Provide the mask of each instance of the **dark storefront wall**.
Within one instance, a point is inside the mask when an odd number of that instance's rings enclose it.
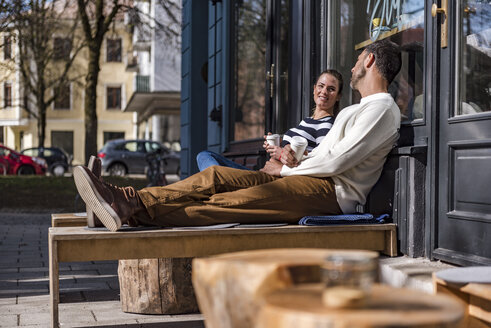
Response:
[[[343,73],[346,85],[342,101],[343,106],[359,102],[359,95],[348,88],[352,65],[363,48],[373,40],[387,37],[401,45],[403,56],[403,69],[389,89],[400,107],[403,120],[398,148],[388,157],[387,175],[377,187],[388,206],[380,206],[375,196],[370,199],[371,209],[389,209],[398,225],[401,251],[412,256],[425,256],[462,264],[487,263],[490,257],[489,227],[491,208],[485,189],[491,184],[490,164],[491,128],[489,114],[489,53],[488,18],[460,32],[456,27],[470,24],[465,15],[455,16],[459,12],[453,2],[449,12],[449,47],[440,49],[440,20],[431,16],[432,0],[401,0],[399,9],[395,6],[399,1],[319,0],[306,2],[290,0],[246,0],[208,2],[207,120],[195,123],[200,132],[189,138],[190,147],[204,141],[209,149],[242,158],[252,157],[255,162],[260,151],[262,133],[269,131],[279,133],[296,124],[310,112],[313,79],[323,69],[334,67]],[[490,14],[481,10],[491,6],[481,1],[463,1],[458,8],[470,18]],[[475,101],[476,88],[462,89],[463,85],[487,86],[486,100]],[[196,116],[197,109],[203,112],[203,102],[187,108],[190,116]],[[460,33],[466,33],[459,46],[454,42]],[[483,113],[469,113],[478,106]],[[382,11],[385,5],[394,7],[388,11]],[[374,27],[376,17],[382,24]],[[477,63],[470,69],[469,62]],[[473,78],[478,71],[479,79]]]

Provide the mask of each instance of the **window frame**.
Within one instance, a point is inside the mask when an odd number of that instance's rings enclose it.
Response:
[[[71,110],[72,108],[72,83],[67,83],[69,84],[65,86],[68,87],[68,107],[57,107],[57,100],[56,98],[53,102],[53,110]]]
[[[123,108],[123,86],[121,85],[107,85],[105,89],[105,109],[109,111],[120,110],[120,112]],[[109,93],[110,89],[115,90],[119,89],[119,107],[110,107],[109,105],[110,103],[109,99],[110,95]]]
[[[12,107],[13,106],[12,97],[12,82],[8,81],[5,81],[3,84],[2,93],[3,103],[3,107],[4,109],[8,109]],[[7,86],[9,89],[9,95],[8,97],[6,96],[7,90]]]
[[[59,36],[54,36],[53,39],[53,59],[56,61],[68,61],[70,58],[71,54],[72,46],[70,38]],[[62,43],[61,44],[57,46],[57,41]]]
[[[5,34],[4,37],[4,43],[3,47],[4,51],[3,52],[4,56],[4,60],[11,60],[12,58],[12,36],[9,34]]]
[[[122,38],[118,37],[119,38],[107,38],[106,40],[106,44],[105,51],[106,49],[106,54],[105,58],[107,63],[112,63],[110,62],[117,63],[121,63],[123,60],[122,56],[123,48],[123,42]],[[114,42],[119,42],[119,53],[115,55],[114,54],[115,51],[111,49],[111,52],[109,47],[115,44]]]

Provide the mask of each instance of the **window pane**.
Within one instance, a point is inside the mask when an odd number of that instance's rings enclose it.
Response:
[[[281,0],[280,13],[280,35],[279,60],[278,64],[279,68],[279,83],[277,92],[278,94],[278,104],[276,110],[275,124],[276,124],[276,133],[283,133],[290,128],[288,125],[289,103],[288,84],[288,79],[289,65],[291,60],[290,53],[291,46],[290,43],[290,0]]]
[[[8,107],[12,106],[12,91],[11,84],[9,83],[5,83],[4,86],[4,107]]]
[[[125,133],[123,132],[110,132],[104,131],[103,133],[104,145],[107,141],[111,140],[118,139],[124,139],[125,135]]]
[[[36,149],[28,149],[23,152],[24,155],[31,156],[38,156],[38,150]]]
[[[265,66],[266,38],[266,0],[245,0],[236,2],[235,13],[236,24],[235,37],[236,42],[235,47],[235,109],[234,140],[242,140],[261,137],[264,133],[265,125]]]
[[[125,150],[132,152],[136,152],[138,148],[138,146],[137,142],[127,142],[125,145]]]
[[[457,106],[457,115],[461,115],[472,114],[491,111],[491,5],[486,1],[466,0],[462,2],[460,9],[462,20],[460,26],[459,53],[456,54],[460,60],[459,71],[459,76],[456,80],[459,85],[459,102],[460,106]]]
[[[408,121],[424,117],[423,101],[424,43],[424,0],[406,0],[385,2],[364,0],[340,0],[339,12],[340,18],[340,36],[335,53],[335,57],[345,81],[349,81],[351,76],[351,69],[356,61],[357,57],[365,47],[374,41],[387,38],[401,46],[403,61],[401,71],[389,87],[389,91],[393,96],[401,110],[402,120]],[[341,108],[351,104],[359,102],[360,96],[358,92],[348,91],[343,98]],[[389,6],[388,10],[383,4]]]
[[[71,43],[70,39],[66,38],[54,38],[54,43],[53,56],[55,60],[69,60],[70,56],[71,48]]]
[[[107,39],[107,62],[121,62],[121,39]]]
[[[158,151],[162,150],[159,144],[155,142],[145,142],[145,148],[146,152],[150,153]]]
[[[5,60],[10,59],[12,58],[11,49],[12,51],[11,42],[11,37],[12,36],[8,35],[4,37],[4,58]]]
[[[119,87],[108,87],[107,90],[107,109],[121,109],[121,88]]]
[[[73,135],[73,131],[52,131],[51,134],[51,146],[60,148],[65,151],[68,155],[72,155],[73,156],[74,145],[73,140],[74,140]]]
[[[57,97],[55,98],[54,107],[56,109],[70,109],[70,85],[64,85],[59,88],[56,92],[58,93]]]

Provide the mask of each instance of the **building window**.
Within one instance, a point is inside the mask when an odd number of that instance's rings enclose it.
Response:
[[[12,105],[12,88],[11,83],[4,83],[4,108],[11,107]]]
[[[121,39],[107,39],[107,62],[121,62],[121,58],[122,48]]]
[[[54,41],[53,58],[56,60],[69,60],[70,58],[71,46],[71,42],[69,38],[55,37],[53,43]]]
[[[420,0],[413,0],[397,1],[386,10],[376,2],[368,2],[368,6],[360,1],[354,0],[340,0],[336,11],[332,12],[333,21],[339,20],[339,29],[334,44],[328,45],[328,49],[336,49],[328,54],[332,62],[339,63],[337,68],[345,78],[351,76],[351,70],[359,55],[367,46],[375,41],[387,38],[399,45],[402,52],[402,66],[400,72],[388,88],[400,109],[402,121],[411,121],[417,119],[424,119],[423,85],[425,68],[424,63],[424,50],[425,2]],[[358,103],[361,96],[357,91],[350,92],[349,87],[341,103],[341,108],[345,107],[354,103]]]
[[[12,40],[10,35],[6,35],[5,37],[4,35],[4,59],[7,60],[12,58],[12,44],[11,40]]]
[[[58,94],[55,99],[54,104],[54,109],[59,110],[69,110],[71,107],[71,88],[69,84],[65,85],[63,85],[59,87],[60,88],[54,92],[57,92]]]
[[[125,137],[125,133],[123,132],[105,131],[103,133],[103,140],[104,144],[109,141],[111,140],[118,139],[124,139]]]
[[[62,149],[68,154],[73,156],[74,152],[74,138],[73,131],[51,131],[51,146],[53,147],[57,147]]]
[[[109,109],[121,109],[121,87],[107,87],[107,103],[106,108]]]
[[[266,62],[265,58],[267,37],[266,32],[266,19],[267,15],[266,8],[263,1],[259,0],[247,0],[238,2],[235,8],[235,49],[234,68],[235,85],[233,86],[235,102],[235,109],[232,114],[234,116],[233,121],[233,131],[232,140],[237,141],[260,137],[264,134],[266,113],[265,107],[264,76],[264,67],[266,67]]]

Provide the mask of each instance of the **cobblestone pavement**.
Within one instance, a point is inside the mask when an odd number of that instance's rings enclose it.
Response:
[[[50,224],[50,214],[0,213],[0,327],[50,327],[48,251],[48,228]],[[60,263],[60,327],[153,327],[173,328],[178,327],[187,328],[204,327],[201,314],[179,315],[139,315],[122,312],[119,300],[119,286],[117,272],[117,261],[85,262]]]

